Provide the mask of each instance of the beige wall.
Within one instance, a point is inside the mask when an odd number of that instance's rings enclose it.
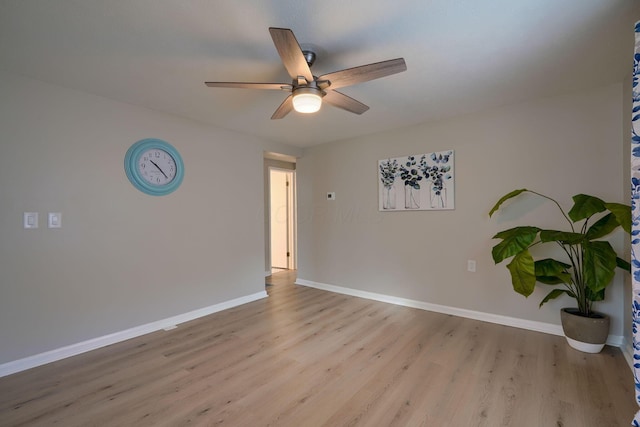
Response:
[[[538,303],[546,293],[539,289],[528,300],[512,291],[508,271],[503,264],[495,266],[491,258],[492,236],[500,230],[528,223],[548,228],[565,226],[563,217],[551,204],[532,199],[520,203],[489,219],[488,212],[499,197],[514,189],[525,187],[548,194],[570,208],[571,196],[582,192],[597,195],[609,201],[627,202],[622,193],[622,85],[617,84],[583,93],[515,105],[432,124],[427,124],[306,149],[298,164],[299,250],[299,277],[305,280],[447,306],[559,325],[559,307],[573,304],[569,299],[556,300],[538,310]],[[377,160],[385,158],[455,149],[455,211],[378,212]],[[612,335],[622,336],[623,288],[621,274],[617,274],[604,303],[597,307],[613,316]],[[477,273],[466,272],[467,260],[477,260]],[[617,235],[613,243],[619,250],[622,245],[622,235]],[[326,201],[328,191],[336,191],[336,201]]]
[[[264,291],[264,252],[263,151],[298,152],[288,147],[221,130],[165,114],[7,74],[0,75],[0,361],[4,363],[223,302]],[[127,149],[137,140],[150,137],[161,138],[173,144],[180,151],[186,167],[182,187],[166,197],[152,197],[137,191],[127,180],[122,163]],[[22,229],[22,212],[38,211],[41,219],[38,230]],[[48,211],[62,212],[63,229],[48,230],[44,221]]]
[[[300,150],[221,130],[165,114],[3,73],[0,80],[0,318],[0,364],[261,291],[266,262],[264,171],[269,167],[263,158],[264,150],[300,157]],[[559,300],[538,311],[540,290],[527,300],[511,291],[505,266],[494,266],[490,257],[491,237],[496,231],[527,221],[548,227],[564,225],[554,209],[531,200],[536,209],[527,215],[521,205],[490,221],[486,213],[499,196],[521,186],[543,191],[565,203],[577,192],[589,192],[613,201],[623,201],[623,155],[617,142],[623,139],[622,85],[613,85],[585,93],[512,106],[436,123],[320,146],[307,150],[298,162],[299,236],[299,277],[308,280],[467,309],[559,324],[558,308],[571,302]],[[377,159],[447,149],[456,150],[456,207],[455,211],[382,213],[377,210]],[[166,197],[147,196],[134,189],[123,174],[123,156],[132,143],[148,136],[170,141],[182,154],[186,168],[185,180],[178,191]],[[600,309],[614,315],[612,334],[622,335],[623,285],[619,274]],[[37,211],[42,216],[39,230],[22,230],[22,212]],[[49,231],[42,220],[50,210],[63,212],[63,229]],[[477,260],[477,273],[466,272],[467,259]],[[337,201],[326,202],[326,192],[336,191]],[[613,242],[620,248],[621,236]]]

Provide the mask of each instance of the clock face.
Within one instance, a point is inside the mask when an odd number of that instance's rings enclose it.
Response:
[[[137,165],[138,172],[141,178],[152,185],[165,185],[169,183],[175,178],[177,169],[175,160],[168,152],[159,148],[152,148],[141,153]]]
[[[181,156],[171,144],[158,139],[148,138],[134,143],[128,150],[125,156],[124,166],[126,175],[130,182],[139,190],[149,195],[162,196],[169,194],[179,188],[184,176],[184,167]]]

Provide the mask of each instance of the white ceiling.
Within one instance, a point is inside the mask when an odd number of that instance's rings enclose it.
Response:
[[[311,1],[299,0],[0,0],[0,69],[125,102],[302,147],[469,113],[487,108],[619,82],[632,71],[633,21],[640,18],[639,0],[335,0]],[[319,56],[312,70],[316,75],[403,56],[408,66],[407,72],[341,89],[344,93],[372,107],[360,116],[326,105],[317,115],[293,113],[281,120],[270,120],[271,115],[288,94],[284,92],[237,89],[206,88],[203,81],[291,82],[268,33],[268,26],[291,28],[301,44],[313,44]]]

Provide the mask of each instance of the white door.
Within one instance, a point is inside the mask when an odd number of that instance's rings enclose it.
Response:
[[[272,268],[293,269],[295,266],[294,258],[295,236],[294,181],[294,172],[286,170],[270,168],[270,228],[271,264]]]

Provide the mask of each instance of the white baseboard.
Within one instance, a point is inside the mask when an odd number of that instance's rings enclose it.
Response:
[[[454,307],[435,304],[364,291],[332,285],[307,280],[298,278],[295,283],[300,285],[352,296],[403,306],[478,320],[508,326],[560,336],[564,336],[563,330],[561,325],[522,319]],[[607,341],[607,345],[619,347],[623,344],[624,340],[623,336],[609,335]]]
[[[265,272],[265,277],[267,277],[271,275],[272,273],[272,272],[268,270],[266,271]]]
[[[168,330],[173,329],[176,325],[234,307],[267,297],[266,290],[257,293],[199,309],[175,316],[103,336],[13,361],[0,364],[0,377],[5,376],[32,368],[83,353],[136,337],[163,329]]]

